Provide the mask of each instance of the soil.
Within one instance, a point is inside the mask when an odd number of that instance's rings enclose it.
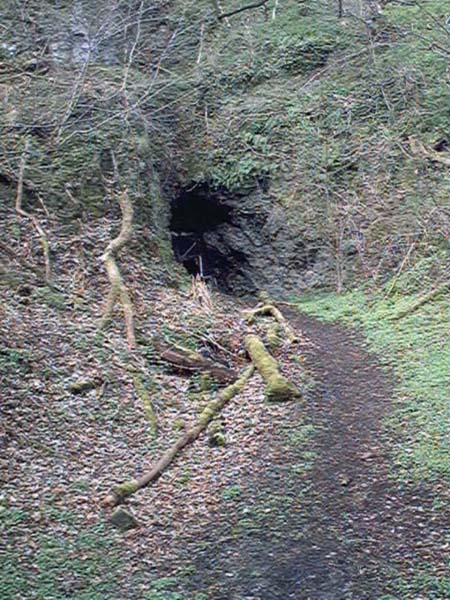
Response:
[[[258,460],[266,464],[265,474],[247,482],[245,490],[233,507],[205,529],[201,549],[197,539],[185,545],[185,559],[194,557],[195,575],[190,578],[189,590],[203,593],[212,600],[308,600],[380,599],[391,592],[396,575],[412,578],[419,564],[432,566],[435,573],[445,573],[448,550],[445,539],[450,533],[450,525],[434,506],[435,491],[410,482],[399,483],[390,475],[390,451],[393,442],[384,432],[383,420],[392,409],[394,379],[364,347],[362,340],[353,332],[290,312],[291,323],[301,330],[303,337],[314,342],[301,349],[318,385],[308,393],[307,406],[298,407],[298,418],[313,426],[314,434],[301,445],[287,444],[283,432],[276,433],[262,448]],[[305,456],[313,459],[311,470],[305,463]]]

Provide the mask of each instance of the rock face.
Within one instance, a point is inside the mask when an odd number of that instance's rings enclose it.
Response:
[[[182,262],[190,273],[195,274],[202,270],[202,275],[212,280],[223,291],[241,296],[263,289],[277,295],[291,291],[299,293],[320,279],[321,264],[326,259],[319,251],[320,245],[316,240],[306,241],[300,237],[301,224],[290,222],[282,208],[276,205],[267,191],[258,186],[249,191],[233,194],[224,190],[215,191],[206,186],[198,190],[203,199],[199,204],[199,196],[195,196],[195,187],[191,191],[195,197],[195,201],[189,196],[184,197],[183,214],[188,214],[190,205],[202,215],[202,227],[194,227],[193,222],[199,223],[201,219],[189,218],[183,231],[183,221],[173,215],[172,223],[176,222],[177,230],[174,234],[178,239],[174,244],[177,259]],[[213,216],[209,224],[203,218],[208,211]],[[214,218],[213,205],[221,214],[223,218]]]

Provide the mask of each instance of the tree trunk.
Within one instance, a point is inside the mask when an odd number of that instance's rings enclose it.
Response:
[[[134,328],[134,319],[132,302],[116,261],[116,256],[120,249],[128,242],[132,235],[133,209],[132,203],[128,196],[127,189],[121,193],[119,201],[122,214],[122,226],[119,235],[110,242],[101,259],[104,263],[111,286],[107,299],[101,323],[99,328],[104,328],[111,319],[112,313],[117,299],[119,299],[123,308],[126,327],[128,344],[130,348],[135,348],[136,342]]]

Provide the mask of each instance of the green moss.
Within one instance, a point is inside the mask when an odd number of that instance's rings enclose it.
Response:
[[[274,402],[291,400],[299,395],[299,390],[285,377],[280,373],[277,361],[269,354],[261,340],[255,335],[248,335],[245,340],[245,346],[255,365],[265,382],[267,399]]]
[[[33,293],[33,297],[36,301],[41,302],[45,304],[49,307],[59,310],[63,310],[67,308],[67,304],[66,299],[64,295],[47,287],[41,288],[36,288]]]
[[[126,498],[134,493],[139,487],[137,481],[133,480],[128,482],[123,483],[113,488],[113,493],[120,499]]]

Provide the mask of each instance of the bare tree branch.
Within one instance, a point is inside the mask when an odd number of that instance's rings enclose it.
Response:
[[[235,10],[227,13],[223,13],[218,16],[218,19],[221,20],[233,16],[242,12],[263,6],[267,4],[268,0],[262,0],[262,1],[242,7]]]

